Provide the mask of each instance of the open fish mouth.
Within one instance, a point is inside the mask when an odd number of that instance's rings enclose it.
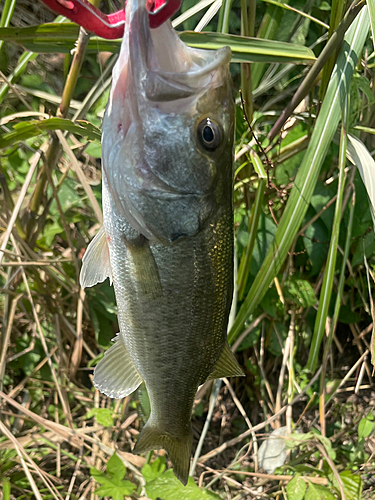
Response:
[[[224,47],[218,50],[207,50],[191,48],[180,40],[170,21],[166,22],[158,28],[150,30],[148,14],[142,1],[137,1],[130,2],[134,6],[131,16],[129,39],[129,50],[135,86],[139,86],[148,100],[161,102],[187,98],[195,94],[198,89],[215,86],[215,70],[230,62],[231,54],[229,47]],[[218,86],[221,82],[222,76],[218,75]]]

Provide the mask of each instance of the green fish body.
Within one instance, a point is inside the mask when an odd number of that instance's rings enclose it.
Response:
[[[208,51],[189,48],[181,42],[170,23],[150,31],[144,2],[132,0],[128,4],[126,29],[119,59],[114,69],[111,93],[103,124],[103,208],[104,226],[91,243],[84,258],[81,279],[82,287],[91,286],[109,277],[113,280],[118,308],[120,334],[94,371],[94,385],[108,397],[121,398],[130,394],[144,381],[150,398],[151,414],[135,446],[135,452],[164,448],[169,454],[176,475],[185,485],[188,478],[192,438],[190,419],[196,389],[208,379],[243,374],[228,346],[226,332],[233,291],[233,210],[232,206],[234,110],[229,69],[230,50]]]

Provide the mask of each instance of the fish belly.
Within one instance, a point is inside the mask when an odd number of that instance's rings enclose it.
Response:
[[[157,244],[151,245],[141,235],[137,235],[126,221],[113,217],[110,232],[110,253],[118,310],[120,332],[133,363],[144,381],[149,392],[153,419],[162,420],[168,429],[173,430],[182,421],[189,421],[193,399],[198,386],[205,381],[212,371],[226,342],[226,327],[232,296],[233,273],[232,268],[233,256],[231,232],[221,226],[231,223],[231,212],[223,212],[222,216],[194,236],[169,245]]]

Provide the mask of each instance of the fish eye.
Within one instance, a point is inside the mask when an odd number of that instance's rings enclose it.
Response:
[[[214,121],[209,118],[205,118],[198,124],[197,131],[197,137],[200,144],[206,151],[215,151],[222,142],[222,134],[221,127]]]

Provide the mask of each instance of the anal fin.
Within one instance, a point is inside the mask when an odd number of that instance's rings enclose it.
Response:
[[[238,363],[233,353],[230,348],[229,344],[226,342],[224,346],[223,350],[217,363],[216,364],[214,369],[206,380],[210,380],[218,378],[238,376],[244,376],[244,372]]]
[[[82,288],[91,287],[103,281],[108,277],[109,277],[111,281],[112,274],[107,237],[103,226],[90,243],[82,260],[82,267],[80,275],[80,284]]]
[[[99,391],[112,398],[120,399],[129,395],[136,390],[143,381],[139,373],[133,363],[122,339],[121,334],[117,334],[114,345],[107,350],[103,358],[95,368],[93,380],[94,385]]]

